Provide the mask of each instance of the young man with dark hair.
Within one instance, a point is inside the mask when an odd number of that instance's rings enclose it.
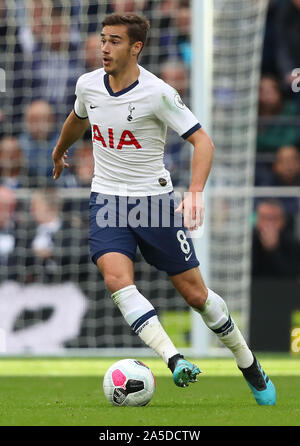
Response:
[[[138,64],[137,59],[145,43],[149,24],[145,18],[133,15],[113,15],[104,19],[101,35],[101,44],[103,68],[81,76],[77,82],[75,107],[65,122],[57,145],[53,152],[54,169],[52,174],[56,180],[67,165],[65,158],[67,149],[82,135],[90,124],[92,129],[95,166],[90,203],[90,246],[92,259],[101,271],[107,287],[125,319],[138,336],[162,358],[172,372],[174,383],[182,388],[195,380],[201,369],[185,359],[177,350],[159,322],[156,312],[151,304],[137,289],[134,283],[134,263],[137,244],[147,262],[166,272],[175,287],[193,309],[200,313],[206,324],[232,352],[251,389],[258,404],[275,405],[276,395],[274,385],[264,373],[246,343],[241,333],[229,314],[226,304],[222,298],[206,287],[202,278],[189,231],[202,225],[204,208],[202,194],[212,164],[214,147],[211,140],[191,111],[185,106],[176,90]],[[194,146],[191,181],[187,196],[176,209],[171,178],[163,163],[163,156],[167,125],[171,127]],[[159,224],[135,226],[130,219],[134,198],[143,203],[141,217],[150,210],[151,220],[167,211],[151,205],[155,202],[155,196],[171,206],[168,211],[173,223],[165,226],[159,219]],[[101,219],[104,209],[112,217],[110,221],[118,224],[102,225]],[[176,215],[180,215],[180,225],[174,224]],[[124,216],[124,198],[127,206]]]

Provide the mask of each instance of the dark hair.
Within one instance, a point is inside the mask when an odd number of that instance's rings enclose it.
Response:
[[[179,10],[181,8],[190,8],[190,0],[180,0],[178,6]]]
[[[126,25],[129,38],[131,44],[140,41],[143,43],[143,48],[146,42],[148,30],[150,29],[150,23],[145,17],[138,15],[127,13],[129,14],[122,14],[122,15],[114,13],[107,16],[105,18],[102,22],[102,26]]]

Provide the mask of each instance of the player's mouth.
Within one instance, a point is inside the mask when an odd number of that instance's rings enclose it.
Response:
[[[107,57],[103,57],[103,65],[106,66],[107,66],[111,63],[112,59]]]

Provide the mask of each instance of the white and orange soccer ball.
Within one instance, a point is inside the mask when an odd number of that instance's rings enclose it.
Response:
[[[144,406],[149,403],[153,396],[155,390],[156,384],[154,376],[149,367],[139,360],[133,359],[123,359],[113,364],[106,372],[103,381],[103,388],[106,399],[113,405],[118,406]]]

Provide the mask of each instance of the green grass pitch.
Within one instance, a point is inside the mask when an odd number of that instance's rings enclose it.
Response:
[[[108,367],[120,358],[108,358],[104,359],[94,358],[1,358],[0,377],[0,426],[7,426],[300,426],[300,358],[287,355],[257,355],[265,371],[269,374],[277,388],[278,400],[276,406],[270,407],[258,406],[240,372],[231,358],[205,359],[194,360],[203,371],[197,383],[193,384],[186,388],[179,388],[174,385],[169,371],[160,359],[152,358],[142,359],[152,370],[156,378],[157,386],[154,396],[149,405],[140,408],[128,407],[112,407],[106,402],[102,389],[103,376]]]

